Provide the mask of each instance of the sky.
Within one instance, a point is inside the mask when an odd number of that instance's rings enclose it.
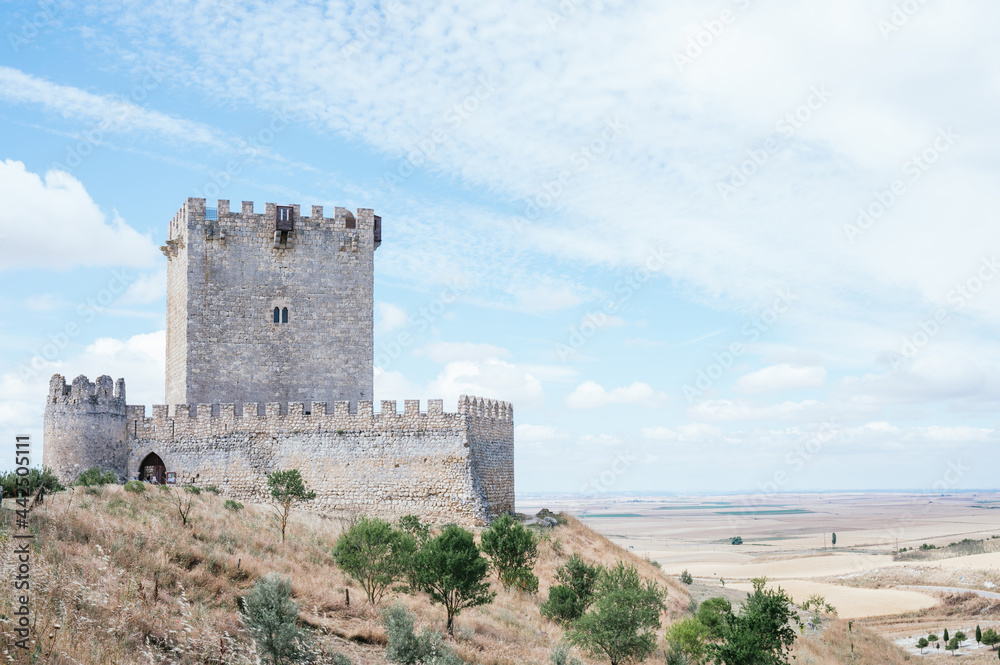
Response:
[[[159,252],[169,221],[187,197],[309,205],[374,208],[383,220],[383,242],[375,258],[375,399],[443,398],[450,412],[461,393],[503,399],[515,404],[516,492],[676,492],[995,488],[1000,398],[1000,224],[998,99],[1000,95],[1000,5],[982,0],[845,0],[820,6],[786,0],[661,1],[511,0],[504,2],[100,2],[0,2],[0,281],[0,469],[12,468],[14,435],[29,434],[40,450],[45,397],[52,374],[126,377],[130,404],[163,402],[166,259]]]

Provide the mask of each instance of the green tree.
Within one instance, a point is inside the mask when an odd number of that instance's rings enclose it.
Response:
[[[727,615],[731,614],[732,610],[732,605],[727,599],[720,597],[713,597],[703,601],[697,612],[697,619],[708,629],[711,636],[717,638],[721,637],[721,630]]]
[[[937,642],[939,639],[938,635],[933,633],[928,635],[928,641],[934,643],[932,642]]]
[[[982,644],[992,647],[1000,643],[1000,633],[998,633],[992,628],[988,628],[983,634],[981,640]]]
[[[490,590],[486,579],[490,566],[476,545],[472,533],[456,525],[448,525],[438,536],[428,540],[414,556],[414,573],[416,583],[420,589],[428,593],[432,602],[444,605],[447,615],[447,629],[449,635],[453,635],[454,617],[464,608],[491,603],[496,594]]]
[[[734,545],[741,545],[743,544],[743,540],[741,536],[736,536],[731,539],[731,544]]]
[[[602,569],[598,565],[589,564],[575,553],[557,570],[556,579],[560,584],[550,588],[548,600],[540,605],[541,615],[559,623],[568,624],[580,617],[588,608],[593,600],[594,588]]]
[[[312,652],[307,633],[299,627],[297,621],[300,606],[292,600],[292,592],[290,579],[271,574],[259,579],[249,594],[239,599],[239,608],[245,626],[256,642],[262,655],[269,659],[272,665],[301,662],[311,657]]]
[[[945,648],[947,651],[951,651],[954,656],[959,648],[959,641],[957,637],[953,637],[946,643]]]
[[[48,467],[39,468],[34,467],[29,469],[26,476],[18,476],[15,471],[5,472],[0,472],[0,498],[12,498],[16,496],[19,488],[29,496],[33,495],[42,486],[47,494],[67,489],[60,484],[53,470]]]
[[[948,642],[950,638],[949,633],[947,628],[945,628],[943,632],[943,641]]]
[[[614,665],[642,661],[654,651],[656,646],[656,630],[660,628],[660,614],[663,610],[666,593],[656,582],[643,580],[634,566],[620,562],[616,567],[602,572],[596,583],[593,603],[588,611],[575,622],[568,634],[570,640],[588,651],[596,657],[605,657]]]
[[[784,665],[788,663],[788,656],[795,639],[795,632],[789,624],[797,618],[791,599],[782,589],[766,589],[766,578],[757,578],[753,580],[754,592],[748,595],[738,614],[727,614],[721,628],[721,641],[709,645],[708,652],[717,665]]]
[[[696,618],[684,618],[670,625],[667,629],[665,638],[672,649],[676,645],[690,663],[700,663],[706,654],[708,640],[710,636],[710,630]]]
[[[411,535],[415,538],[418,543],[422,543],[429,539],[430,535],[430,527],[421,521],[419,517],[415,515],[406,515],[398,519],[398,528],[402,531]]]
[[[693,577],[689,571],[685,569],[682,572],[679,577],[680,581],[685,584],[689,585],[693,583]]]
[[[836,546],[837,541],[837,537],[835,532],[833,532],[832,535],[831,540],[832,546]]]
[[[963,642],[967,639],[967,635],[962,631],[957,631],[954,636],[954,638],[958,640],[959,644]]]
[[[538,542],[536,536],[509,515],[505,514],[493,521],[489,528],[481,534],[481,549],[488,556],[499,581],[508,590],[513,586],[532,593],[538,592],[538,579],[532,571],[538,556],[537,546]]]
[[[394,529],[389,522],[376,518],[361,517],[358,521],[339,537],[333,550],[334,561],[343,571],[360,583],[372,605],[378,604],[386,591],[392,584],[406,575],[410,568],[412,558],[416,550],[416,540],[411,534]]]
[[[982,643],[982,636],[983,636],[981,628],[978,624],[975,630],[975,638],[978,646]]]
[[[296,503],[312,500],[316,497],[316,493],[307,489],[299,470],[294,469],[277,470],[267,474],[267,482],[280,524],[281,538],[284,543],[289,516]]]
[[[921,655],[923,655],[923,649],[927,647],[929,643],[927,639],[923,637],[920,637],[917,642],[916,645],[920,650]]]

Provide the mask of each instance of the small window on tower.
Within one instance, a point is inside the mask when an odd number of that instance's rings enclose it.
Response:
[[[281,313],[281,322],[284,323],[288,323],[288,307],[283,307]]]
[[[276,206],[276,231],[292,231],[294,223],[294,209],[290,206]]]
[[[277,324],[278,323],[280,322],[280,311],[278,307],[275,307],[273,311],[273,322]]]

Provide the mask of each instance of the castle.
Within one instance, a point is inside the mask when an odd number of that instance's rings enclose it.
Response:
[[[255,213],[253,203],[244,201],[240,212],[229,211],[229,201],[218,199],[217,208],[207,208],[205,199],[189,198],[170,222],[168,239],[161,249],[167,258],[166,407],[127,405],[124,379],[77,377],[69,386],[62,375],[52,376],[45,413],[43,461],[67,484],[93,465],[115,472],[120,478],[217,487],[230,498],[252,501],[267,501],[266,474],[277,469],[298,469],[317,496],[308,507],[325,512],[344,514],[362,512],[391,518],[413,513],[431,521],[479,525],[514,509],[513,412],[510,403],[461,395],[456,413],[445,413],[442,400],[429,400],[423,412],[418,400],[405,400],[403,413],[397,413],[396,401],[382,401],[379,414],[373,411],[374,252],[381,243],[382,223],[371,209],[335,209],[334,217],[324,217],[323,206],[312,206],[310,216],[302,217],[299,205],[283,206],[267,203],[263,214]]]

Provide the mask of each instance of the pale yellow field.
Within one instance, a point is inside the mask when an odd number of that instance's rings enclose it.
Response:
[[[987,540],[1000,535],[1000,492],[950,495],[858,494],[685,497],[598,497],[591,499],[541,497],[519,501],[519,511],[532,512],[543,506],[556,510],[567,510],[620,545],[660,563],[666,573],[679,574],[685,569],[704,583],[748,590],[750,578],[766,576],[800,599],[819,593],[838,609],[841,618],[877,617],[933,608],[946,591],[918,591],[892,587],[918,585],[1000,591],[1000,552],[925,561],[893,561],[898,548],[919,549],[923,543],[940,547],[965,539]],[[743,545],[732,545],[731,539],[740,535]]]
[[[768,586],[783,588],[795,601],[800,602],[814,595],[822,596],[837,609],[839,618],[850,619],[898,614],[934,607],[938,602],[936,598],[924,593],[911,591],[880,589],[861,589],[832,584],[801,580],[772,581]],[[744,591],[752,591],[752,585],[747,583],[726,585]]]

